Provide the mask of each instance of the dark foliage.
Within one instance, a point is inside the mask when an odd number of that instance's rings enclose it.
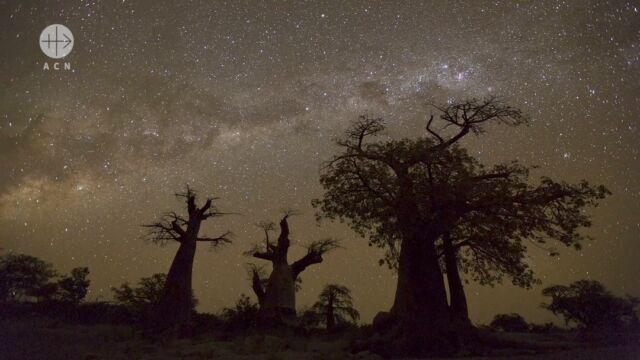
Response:
[[[89,269],[86,267],[73,268],[70,275],[64,277],[57,282],[59,297],[62,302],[70,302],[76,304],[83,300],[87,293],[90,282],[87,278],[89,274]]]
[[[556,333],[564,331],[563,329],[550,322],[545,323],[541,324],[531,323],[529,325],[529,331],[533,333],[539,333],[543,334]]]
[[[21,254],[10,254],[0,257],[0,302],[61,302],[75,304],[79,304],[86,296],[90,282],[87,278],[90,270],[86,267],[73,268],[69,275],[62,276],[59,280],[55,281],[59,276],[51,264],[33,256]]]
[[[13,254],[11,253],[0,257],[0,301],[7,302],[18,302],[30,300],[39,300],[54,295],[56,291],[55,286],[50,284],[50,281],[58,275],[51,264],[32,256],[21,254]]]
[[[522,316],[516,313],[511,313],[509,314],[500,314],[496,315],[492,321],[489,326],[495,330],[499,330],[507,332],[525,332],[529,331],[529,325]]]
[[[123,283],[119,288],[112,287],[116,303],[125,307],[136,321],[141,321],[153,307],[158,306],[162,298],[164,287],[167,275],[160,272],[149,277],[144,277],[139,280],[136,287],[132,288],[128,283]],[[193,311],[197,304],[197,300],[192,293],[192,303],[191,307]]]
[[[250,298],[245,294],[241,294],[234,307],[228,307],[223,309],[220,317],[224,323],[225,328],[231,331],[245,330],[255,326],[258,318],[259,307],[257,303],[252,302]]]
[[[380,262],[398,270],[398,285],[391,317],[400,322],[397,343],[399,350],[408,355],[428,355],[430,351],[446,353],[457,344],[450,331],[452,324],[442,277],[440,258],[444,253],[441,240],[446,233],[450,236],[451,244],[449,275],[459,267],[473,279],[484,284],[499,282],[507,274],[517,286],[529,287],[536,282],[526,260],[527,244],[543,247],[555,255],[555,250],[545,245],[548,239],[555,239],[564,245],[578,248],[585,238],[577,230],[590,224],[590,216],[582,210],[610,194],[606,188],[587,183],[569,184],[543,177],[537,185],[532,184],[527,168],[515,162],[485,167],[458,144],[466,135],[483,133],[487,124],[494,123],[516,126],[527,122],[527,118],[521,111],[492,98],[483,100],[474,99],[435,108],[440,114],[438,121],[433,116],[428,120],[424,136],[396,140],[380,137],[386,126],[381,119],[361,117],[336,144],[342,149],[324,167],[320,181],[326,191],[322,198],[313,201],[319,217],[344,221],[361,236],[368,237],[370,245],[387,249],[386,257]],[[462,293],[462,283],[457,281],[457,295]]]
[[[37,316],[56,319],[68,323],[92,325],[99,324],[132,324],[135,320],[131,315],[130,311],[124,306],[105,302],[89,302],[77,304],[70,302],[54,301],[35,303],[16,303],[4,304],[0,309],[0,318],[7,319],[21,319]]]
[[[345,327],[345,325],[354,324],[359,319],[360,315],[358,311],[354,308],[350,290],[344,286],[336,284],[330,284],[325,286],[319,295],[318,301],[307,311],[303,315],[306,323],[316,323],[316,325],[322,324],[330,331],[340,328]]]
[[[630,297],[624,298],[613,296],[599,281],[589,280],[579,280],[567,286],[559,285],[548,287],[543,290],[543,295],[551,298],[550,303],[541,305],[545,308],[557,315],[562,316],[567,324],[572,323],[587,330],[623,330],[638,329],[639,320],[636,310],[640,302],[637,298]]]

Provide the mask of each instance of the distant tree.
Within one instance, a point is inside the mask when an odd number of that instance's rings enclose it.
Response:
[[[40,259],[29,255],[8,253],[0,258],[0,300],[4,302],[19,302],[28,300],[30,298],[42,299],[55,294],[56,288],[50,284],[50,280],[58,276],[51,264]]]
[[[270,240],[270,232],[275,229],[275,224],[269,222],[260,224],[265,236],[264,243],[257,244],[245,254],[261,259],[270,261],[272,265],[272,270],[265,282],[266,276],[261,267],[252,266],[252,287],[257,296],[260,307],[260,314],[262,318],[277,321],[294,318],[296,314],[295,307],[295,296],[296,288],[299,284],[299,275],[309,266],[323,262],[323,255],[339,246],[337,240],[331,239],[325,239],[312,242],[307,246],[307,254],[290,265],[287,258],[290,245],[288,218],[292,215],[293,211],[287,211],[280,222],[280,234],[275,243]]]
[[[113,291],[116,302],[126,307],[134,315],[141,318],[151,309],[159,305],[161,301],[167,276],[161,272],[148,277],[144,277],[139,280],[136,287],[132,288],[128,283],[124,283],[117,288],[112,286],[111,290]],[[197,301],[192,292],[191,299],[191,310],[194,311]]]
[[[533,333],[551,333],[558,332],[562,331],[562,329],[551,322],[547,322],[542,324],[532,323],[529,324],[529,331]]]
[[[172,329],[182,331],[189,323],[193,306],[192,301],[192,270],[197,242],[209,242],[214,247],[230,242],[230,231],[216,237],[199,236],[201,223],[210,218],[215,218],[225,215],[213,206],[214,198],[208,198],[202,207],[198,207],[196,203],[197,194],[188,186],[184,192],[175,195],[185,200],[187,209],[187,216],[185,217],[174,212],[167,213],[160,221],[145,225],[149,230],[148,237],[153,243],[164,244],[171,241],[179,242],[180,246],[172,263],[165,283],[163,293],[160,302],[151,319],[151,327],[158,331],[162,331]]]
[[[545,288],[541,294],[551,298],[551,303],[541,305],[556,315],[562,316],[567,324],[573,323],[588,330],[620,330],[632,327],[637,328],[639,322],[636,310],[640,302],[637,298],[632,297],[622,298],[612,295],[600,282],[593,280],[579,280],[567,286],[556,285]]]
[[[89,269],[86,267],[79,267],[72,269],[71,274],[60,279],[57,283],[59,297],[61,301],[77,304],[81,302],[86,296],[91,281],[86,278],[89,274]]]
[[[324,323],[328,330],[333,330],[338,324],[354,323],[358,320],[360,316],[358,311],[354,308],[350,290],[344,286],[336,284],[329,284],[324,287],[320,294],[317,302],[312,306],[311,310],[318,314],[318,319],[320,323]]]
[[[529,329],[529,325],[522,316],[516,313],[511,313],[509,314],[500,314],[496,315],[490,324],[490,327],[497,330],[501,330],[507,332],[527,332]]]

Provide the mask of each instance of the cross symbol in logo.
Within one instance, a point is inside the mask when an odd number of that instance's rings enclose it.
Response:
[[[54,58],[60,58],[69,54],[73,46],[73,36],[70,30],[63,25],[55,24],[47,27],[42,33],[40,37],[41,47],[42,51],[48,56]]]

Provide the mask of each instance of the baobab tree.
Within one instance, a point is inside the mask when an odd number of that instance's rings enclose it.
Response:
[[[462,216],[437,242],[438,252],[442,267],[446,275],[450,301],[449,306],[452,319],[469,325],[468,308],[460,272],[464,272],[470,279],[484,285],[493,285],[508,277],[515,286],[530,288],[539,282],[526,260],[529,245],[539,248],[556,257],[559,253],[549,244],[554,242],[561,245],[580,249],[582,242],[587,239],[577,230],[591,225],[589,213],[582,210],[587,206],[595,206],[598,200],[610,193],[603,187],[592,188],[585,183],[576,184],[556,183],[545,178],[539,185],[531,185],[528,169],[514,163],[491,170],[504,176],[476,183],[472,180],[484,176],[482,171],[467,171],[467,178],[473,181],[467,186],[462,186],[467,180],[456,175],[459,171],[451,171],[452,161],[448,161],[446,166],[434,167],[429,181],[433,184],[439,184],[438,196],[432,196],[431,201],[442,201],[441,194],[452,193],[466,198],[469,206],[476,209]],[[397,234],[389,234],[390,247],[384,260],[392,269],[397,270],[399,240]]]
[[[359,235],[368,236],[371,244],[389,249],[387,260],[397,261],[398,279],[394,303],[386,318],[392,350],[395,354],[416,356],[452,352],[459,343],[446,296],[444,280],[439,262],[439,242],[446,233],[450,233],[465,219],[481,218],[475,214],[490,214],[501,207],[495,203],[498,194],[473,191],[496,179],[512,179],[503,165],[486,169],[476,162],[458,143],[469,134],[482,134],[487,124],[494,123],[516,126],[527,122],[527,118],[520,110],[507,105],[492,97],[484,100],[472,100],[435,108],[440,112],[439,121],[445,130],[436,130],[434,116],[428,120],[425,135],[415,139],[377,141],[373,139],[385,129],[383,120],[361,117],[336,144],[343,149],[326,164],[320,180],[326,191],[322,199],[313,200],[313,205],[319,209],[319,217],[345,220]],[[581,195],[564,199],[565,203],[579,209],[604,196],[606,189],[592,187],[586,182],[575,187]],[[523,194],[520,198],[514,196],[511,208],[522,209],[532,203],[526,183],[505,181],[506,193]],[[568,185],[543,178],[542,185],[562,192]],[[453,181],[438,181],[445,173]],[[530,233],[524,233],[525,237],[534,236]],[[535,219],[528,219],[535,225]]]
[[[142,225],[150,230],[146,237],[154,243],[163,245],[169,242],[179,242],[179,248],[168,272],[159,304],[153,308],[150,320],[152,330],[157,331],[176,330],[180,333],[188,327],[192,310],[192,269],[197,243],[202,242],[210,243],[213,248],[230,242],[230,232],[228,231],[217,237],[199,235],[202,222],[208,219],[219,217],[226,214],[219,211],[213,204],[214,198],[207,198],[205,202],[200,208],[197,204],[197,193],[187,186],[185,191],[175,195],[186,202],[187,216],[182,216],[175,212],[170,212],[164,215],[158,222]]]
[[[259,259],[270,261],[272,265],[272,270],[266,281],[262,268],[250,264],[250,271],[252,275],[252,287],[257,296],[260,307],[260,316],[263,320],[272,321],[286,321],[296,317],[295,302],[296,285],[300,275],[307,267],[323,262],[323,255],[339,246],[338,241],[334,239],[325,239],[312,242],[308,245],[306,255],[289,265],[288,254],[290,246],[288,218],[292,215],[292,211],[287,211],[279,223],[280,233],[276,241],[272,242],[270,238],[270,232],[275,230],[275,224],[265,222],[260,226],[264,229],[265,238],[264,243],[257,244],[246,254]]]
[[[358,311],[354,308],[350,290],[344,286],[336,284],[328,284],[323,289],[320,294],[317,302],[313,305],[311,310],[318,315],[318,320],[325,324],[327,331],[334,330],[337,325],[347,323],[354,323],[359,319],[360,315]]]
[[[472,209],[461,216],[442,236],[439,244],[449,287],[450,301],[450,313],[453,319],[469,325],[468,310],[459,268],[473,279],[483,285],[501,282],[504,276],[509,277],[514,285],[527,288],[539,282],[526,260],[528,246],[534,246],[542,249],[550,255],[558,255],[552,243],[579,249],[586,237],[577,230],[591,225],[590,214],[583,210],[589,206],[596,206],[598,201],[610,193],[603,186],[593,187],[585,182],[574,184],[553,181],[543,177],[539,184],[534,185],[529,176],[529,170],[516,162],[497,166],[488,171],[468,160],[471,164],[466,171],[452,171],[451,162],[446,166],[438,166],[437,171],[445,171],[440,177],[433,176],[429,181],[441,183],[441,190],[431,198],[438,202],[441,193],[452,193],[465,199],[468,208]],[[486,178],[489,173],[499,175]]]

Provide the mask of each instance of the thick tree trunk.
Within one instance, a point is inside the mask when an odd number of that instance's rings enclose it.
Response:
[[[264,307],[265,291],[263,287],[262,281],[258,272],[256,271],[255,270],[252,276],[252,288],[257,298],[260,308]]]
[[[273,270],[269,278],[260,312],[264,319],[278,319],[283,320],[295,318],[296,314],[295,305],[295,278],[293,270],[291,266],[285,262],[274,262],[273,266]]]
[[[154,312],[153,319],[155,330],[163,331],[172,329],[181,332],[187,329],[190,320],[193,307],[192,300],[192,269],[196,248],[196,237],[184,237],[175,256],[167,276],[163,292],[162,298],[158,307]]]
[[[326,323],[327,330],[332,330],[335,326],[335,321],[334,308],[333,301],[334,303],[333,295],[330,295],[327,306]]]
[[[398,280],[394,304],[390,314],[390,320],[396,327],[391,334],[393,342],[391,348],[392,355],[421,356],[437,354],[444,355],[452,353],[457,345],[457,340],[451,326],[444,282],[438,261],[433,238],[429,236],[424,237],[425,231],[408,231],[402,242],[399,261]]]
[[[470,324],[467,302],[462,281],[459,273],[457,261],[457,252],[453,247],[448,233],[444,233],[443,237],[444,255],[450,299],[450,303],[449,307],[452,320],[456,322]]]

